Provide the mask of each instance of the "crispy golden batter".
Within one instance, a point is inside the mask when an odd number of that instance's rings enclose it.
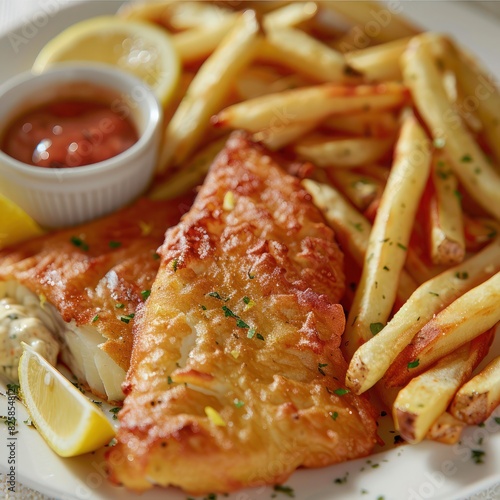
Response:
[[[127,395],[121,414],[117,443],[108,453],[111,479],[137,491],[148,489],[154,484],[178,486],[194,494],[229,491],[244,487],[282,482],[299,466],[318,467],[369,454],[375,442],[376,426],[369,402],[346,392],[342,384],[347,366],[338,347],[345,320],[339,301],[344,289],[342,257],[331,232],[297,179],[285,173],[267,153],[237,132],[217,158],[193,206],[178,226],[169,230],[161,251],[162,263],[150,297],[137,320],[133,353],[125,389]]]
[[[0,252],[0,281],[15,280],[42,297],[57,309],[65,322],[75,321],[78,327],[90,325],[107,339],[102,348],[124,370],[128,369],[132,347],[132,320],[128,324],[120,319],[134,313],[137,307],[143,302],[142,291],[150,289],[159,266],[159,260],[154,258],[156,251],[163,241],[166,229],[176,224],[182,214],[189,208],[192,196],[180,200],[155,202],[144,199],[114,214],[78,227],[64,230],[43,236]],[[99,320],[92,321],[97,315]]]

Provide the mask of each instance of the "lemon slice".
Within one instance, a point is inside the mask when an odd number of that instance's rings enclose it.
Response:
[[[48,67],[56,63],[75,61],[87,61],[104,63],[119,67],[136,75],[153,88],[160,101],[165,105],[169,102],[178,81],[180,73],[180,60],[169,35],[165,30],[149,22],[127,20],[112,16],[100,16],[76,23],[59,34],[44,46],[34,62],[32,70],[37,73],[42,72]]]
[[[33,422],[40,433],[52,449],[59,455],[65,457],[75,456],[96,450],[109,442],[115,436],[115,431],[112,425],[98,407],[88,399],[59,372],[34,350],[23,343],[23,352],[19,364],[19,378],[21,399],[24,403]]]
[[[33,237],[43,234],[42,228],[27,214],[13,202],[1,195],[0,196],[0,249],[20,242]]]

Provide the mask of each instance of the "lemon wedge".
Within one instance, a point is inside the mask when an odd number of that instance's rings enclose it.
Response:
[[[14,203],[0,194],[0,249],[20,242],[33,237],[43,234],[42,228],[25,212]]]
[[[35,60],[32,70],[37,73],[43,72],[47,67],[60,62],[81,61],[98,62],[112,65],[134,74],[152,87],[161,103],[166,106],[172,96],[180,76],[180,61],[178,55],[167,31],[149,22],[127,20],[112,16],[100,16],[76,23],[65,30],[47,43],[42,49]]]
[[[63,457],[70,457],[83,454],[97,449],[108,443],[115,436],[115,431],[112,425],[98,407],[88,399],[58,371],[40,355],[27,345],[23,344],[23,352],[19,364],[19,378],[21,398],[27,409],[33,422],[40,433],[52,449],[59,455]]]

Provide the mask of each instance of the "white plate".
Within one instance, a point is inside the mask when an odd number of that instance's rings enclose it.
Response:
[[[426,441],[416,446],[402,446],[378,453],[370,457],[322,469],[297,471],[285,484],[292,488],[296,499],[307,500],[360,499],[377,500],[459,499],[481,490],[481,498],[500,499],[500,426],[494,418],[500,418],[500,410],[482,427],[471,427],[466,431],[460,444],[448,446]],[[52,452],[34,429],[22,423],[28,416],[21,404],[15,403],[15,411],[18,422],[16,440],[9,442],[8,427],[0,423],[0,471],[9,471],[9,443],[15,442],[16,480],[37,490],[61,499],[93,499],[100,500],[116,498],[137,500],[137,496],[109,484],[105,478],[105,465],[101,452],[71,459],[61,459]],[[426,28],[451,33],[480,57],[495,75],[500,76],[500,62],[497,44],[500,26],[494,20],[463,4],[433,1],[429,2],[390,2],[401,7],[403,13]],[[56,13],[51,11],[37,17],[39,26],[21,28],[0,38],[0,82],[17,73],[29,68],[40,48],[51,38],[67,26],[85,18],[114,12],[120,1],[93,1],[77,4]],[[240,492],[227,496],[233,500],[265,500],[273,497],[287,499],[284,493],[274,492],[272,488],[259,488]],[[155,489],[141,496],[141,500],[169,499],[174,500],[186,500],[186,494],[174,489],[165,490]],[[483,464],[476,464],[471,460],[472,450],[481,450],[485,452]],[[500,354],[500,334],[497,338],[489,357]],[[7,398],[0,398],[0,415],[7,415]],[[54,2],[40,2],[40,5],[54,5]],[[382,424],[389,420],[387,416],[380,419]]]

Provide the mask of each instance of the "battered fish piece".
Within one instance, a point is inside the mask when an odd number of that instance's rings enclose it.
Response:
[[[155,485],[175,485],[191,493],[226,492],[252,486],[283,482],[298,466],[319,467],[370,454],[376,438],[376,423],[370,402],[347,391],[342,384],[347,367],[339,348],[345,320],[343,311],[338,302],[344,291],[343,257],[321,215],[297,179],[285,173],[271,156],[240,133],[235,133],[214,162],[192,208],[175,228],[170,229],[160,251],[162,262],[150,296],[137,319],[131,365],[124,388],[126,395],[116,443],[107,453],[111,480],[139,492]]]
[[[194,196],[188,196],[178,200],[156,202],[141,198],[135,204],[107,217],[76,227],[45,235],[0,252],[0,299],[6,297],[27,308],[62,344],[62,359],[85,387],[101,398],[117,401],[124,398],[121,387],[129,366],[132,347],[132,330],[136,309],[146,299],[155,277],[160,263],[157,249],[163,242],[166,230],[177,223],[190,206]]]

